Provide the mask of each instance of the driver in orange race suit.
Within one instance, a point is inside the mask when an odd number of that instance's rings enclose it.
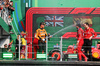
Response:
[[[40,23],[40,28],[39,28],[36,30],[35,37],[33,42],[34,46],[33,45],[34,49],[34,58],[32,59],[36,59],[37,50],[38,48],[40,53],[41,51],[43,55],[44,52],[46,52],[46,36],[48,36],[49,38],[50,34],[47,34],[46,30],[44,29],[45,25],[45,23],[43,22]]]

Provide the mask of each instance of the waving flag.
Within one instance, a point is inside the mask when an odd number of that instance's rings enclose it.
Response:
[[[63,23],[64,16],[45,16],[45,20],[46,26],[57,27],[63,27],[63,25],[64,21]]]
[[[12,45],[13,41],[13,40],[8,44],[11,45]]]

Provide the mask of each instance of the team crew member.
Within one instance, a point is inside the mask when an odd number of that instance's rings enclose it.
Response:
[[[97,36],[97,35],[93,28],[90,28],[88,23],[85,23],[84,26],[85,27],[84,32],[84,47],[85,53],[88,58],[89,61],[93,60],[92,59],[91,47],[92,45],[92,38]]]
[[[79,61],[83,60],[82,59],[82,55],[84,57],[85,61],[87,61],[87,57],[85,56],[81,50],[82,47],[84,42],[83,37],[83,31],[84,33],[83,29],[82,29],[80,24],[78,24],[76,25],[77,31],[77,38],[78,38],[77,42],[76,46],[77,44],[78,53]]]
[[[19,58],[19,41],[21,45],[21,40],[19,38],[20,35],[17,35],[16,43],[15,47],[16,51],[15,49],[16,53],[16,58],[15,59]],[[21,47],[20,48],[21,50]]]
[[[34,46],[33,45],[34,49],[34,59],[36,59],[37,49],[39,49],[39,52],[43,52],[42,53],[46,52],[46,36],[50,36],[48,35],[47,34],[47,33],[45,29],[44,30],[45,24],[46,23],[42,22],[40,24],[40,28],[36,30],[35,38],[33,42]],[[38,42],[35,42],[37,41],[38,39]],[[38,46],[37,44],[38,43]]]

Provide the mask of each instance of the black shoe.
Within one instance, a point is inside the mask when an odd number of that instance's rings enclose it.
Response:
[[[16,58],[14,58],[14,60],[19,60]]]

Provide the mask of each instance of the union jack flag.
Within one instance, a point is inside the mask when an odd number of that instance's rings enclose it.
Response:
[[[45,20],[46,26],[58,27],[57,26],[63,27],[63,25],[64,21],[63,23],[64,16],[45,16]]]

